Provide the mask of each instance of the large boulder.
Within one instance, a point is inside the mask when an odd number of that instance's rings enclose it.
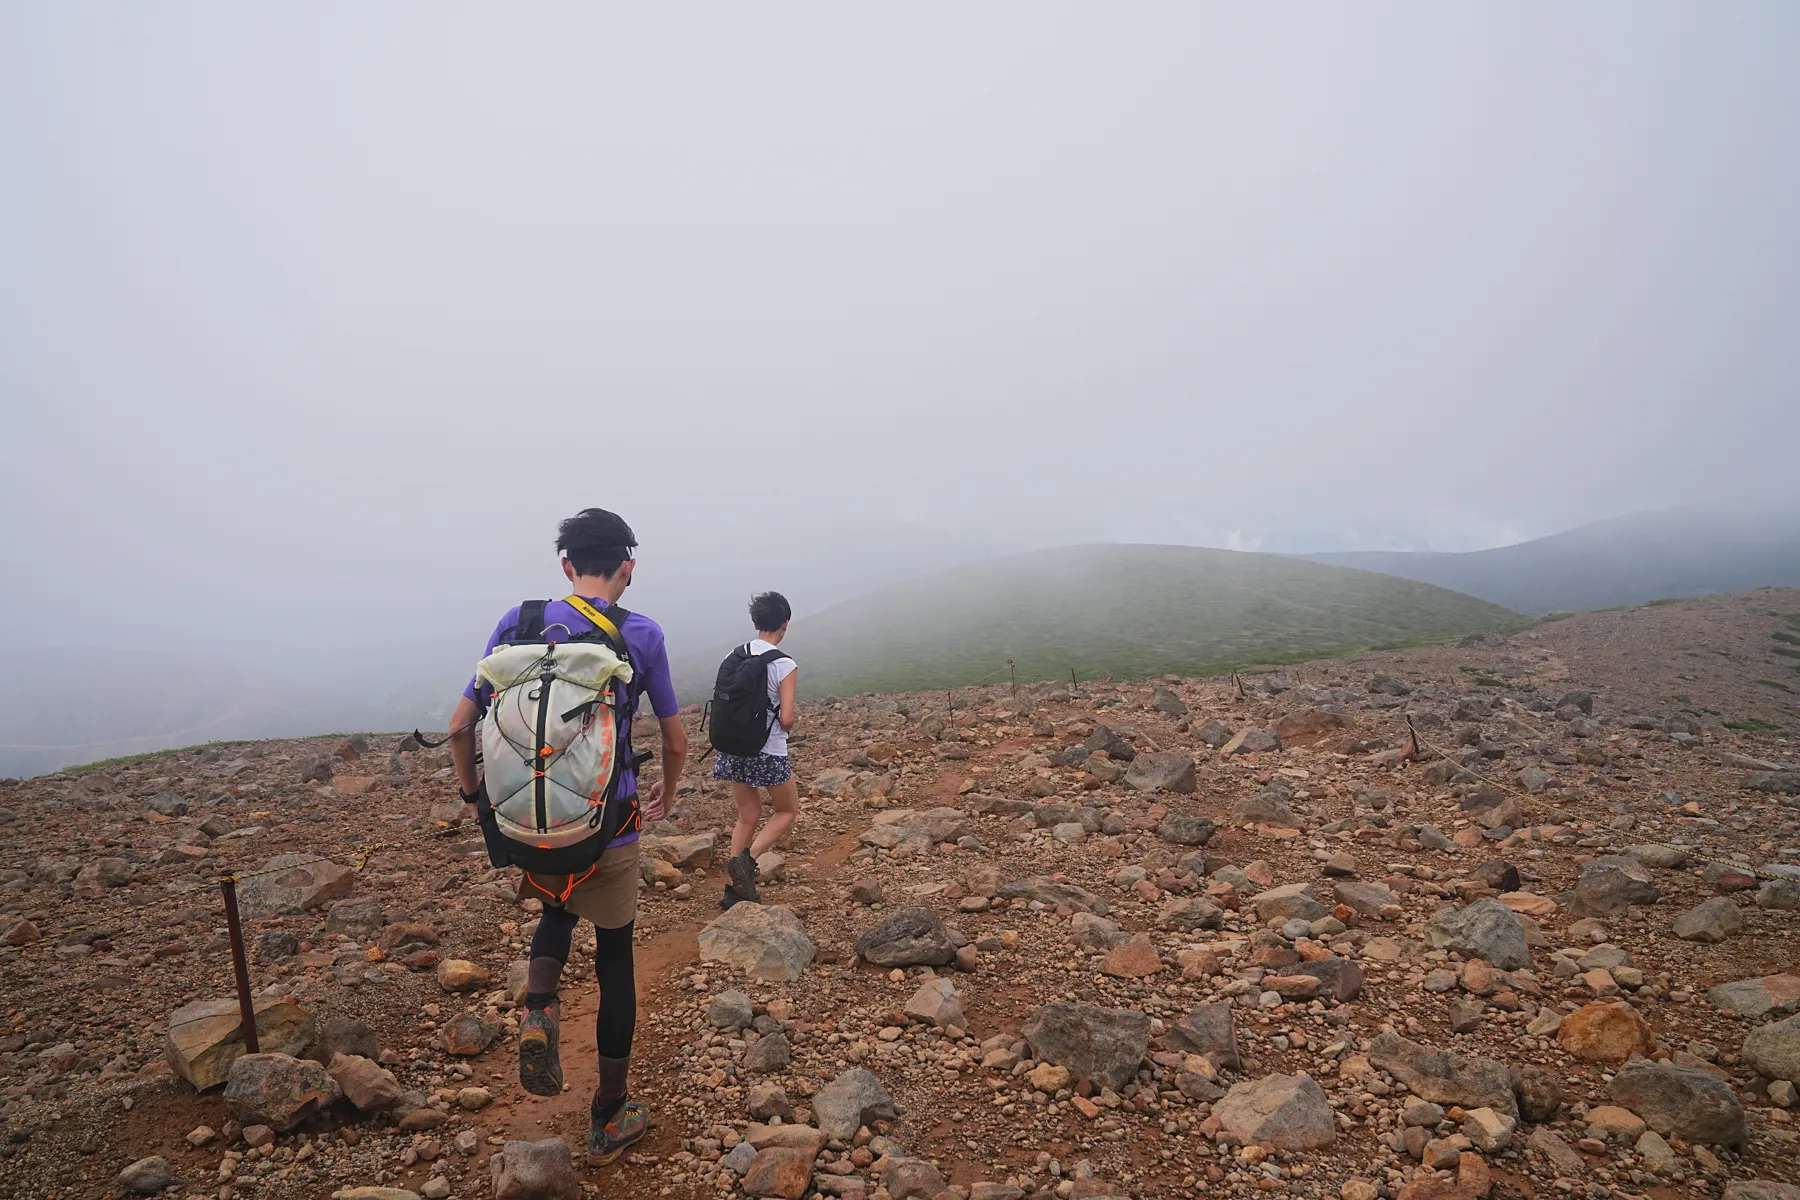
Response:
[[[1067,1067],[1075,1077],[1091,1079],[1097,1086],[1119,1089],[1134,1076],[1148,1048],[1151,1025],[1149,1016],[1137,1010],[1107,1008],[1058,1000],[1036,1010],[1024,1025],[1023,1032],[1034,1054],[1040,1060]]]
[[[1726,1183],[1720,1200],[1800,1200],[1800,1185],[1758,1180],[1740,1180]]]
[[[1185,794],[1194,792],[1196,787],[1196,767],[1190,755],[1176,751],[1139,753],[1131,763],[1125,778],[1127,785],[1139,791],[1147,792],[1164,791]]]
[[[1767,1079],[1800,1082],[1800,1016],[1793,1016],[1786,1019],[1757,1027],[1747,1035],[1742,1048],[1742,1059]]]
[[[1730,1085],[1699,1069],[1639,1061],[1626,1065],[1614,1075],[1609,1088],[1612,1101],[1642,1117],[1652,1129],[1666,1137],[1672,1135],[1687,1141],[1739,1147],[1748,1137],[1745,1113]]]
[[[819,1127],[826,1135],[846,1141],[854,1137],[859,1127],[881,1120],[892,1120],[896,1114],[891,1098],[874,1075],[863,1068],[852,1068],[844,1072],[820,1089],[813,1097],[813,1110]]]
[[[1496,1060],[1430,1049],[1390,1032],[1377,1036],[1368,1053],[1370,1064],[1399,1078],[1417,1096],[1432,1103],[1460,1105],[1466,1109],[1486,1107],[1511,1118],[1518,1115],[1511,1070]]]
[[[1759,978],[1733,981],[1717,985],[1708,991],[1707,998],[1712,1005],[1756,1021],[1775,1013],[1790,1013],[1800,1009],[1800,977],[1784,974],[1777,974]]]
[[[304,1119],[342,1097],[342,1090],[321,1064],[275,1052],[240,1056],[232,1063],[223,1097],[228,1112],[245,1126],[263,1124],[279,1132],[292,1129]]]
[[[1531,957],[1524,928],[1516,914],[1504,904],[1494,898],[1483,898],[1465,906],[1445,905],[1433,913],[1426,926],[1426,937],[1434,948],[1459,953],[1469,958],[1479,958],[1502,970],[1516,970],[1530,967]]]
[[[817,951],[796,914],[786,907],[738,903],[703,928],[697,938],[701,959],[725,962],[758,980],[793,982],[798,979]]]
[[[580,1200],[583,1193],[581,1181],[576,1172],[567,1143],[561,1137],[538,1141],[510,1140],[489,1161],[494,1200]]]
[[[164,1044],[165,1056],[176,1073],[201,1091],[226,1083],[232,1062],[245,1052],[240,1004],[235,998],[194,1001],[171,1014]],[[296,1055],[314,1039],[313,1016],[291,1000],[258,996],[252,1003],[260,1050]]]
[[[1223,1129],[1248,1144],[1266,1142],[1285,1152],[1322,1148],[1335,1142],[1336,1122],[1326,1094],[1310,1076],[1273,1074],[1258,1080],[1236,1083],[1213,1110]]]
[[[1661,893],[1654,883],[1649,869],[1636,859],[1625,855],[1602,855],[1582,865],[1569,911],[1576,917],[1601,917],[1613,915],[1633,905],[1649,905],[1661,899]]]
[[[882,967],[901,967],[915,965],[943,966],[954,958],[956,947],[951,943],[941,919],[934,910],[924,907],[914,907],[896,911],[874,926],[858,934],[854,942],[855,952],[866,961]]]
[[[236,888],[240,914],[247,920],[286,914],[296,915],[349,895],[354,888],[355,874],[349,867],[318,859],[315,855],[289,853],[273,856],[260,868],[263,872],[247,878]]]

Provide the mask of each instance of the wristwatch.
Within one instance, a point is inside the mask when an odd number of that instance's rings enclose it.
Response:
[[[482,785],[478,783],[477,788],[472,792],[461,792],[459,785],[459,794],[463,803],[468,804],[475,804],[481,796],[482,790]]]

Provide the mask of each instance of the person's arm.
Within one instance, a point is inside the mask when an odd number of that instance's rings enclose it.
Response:
[[[678,713],[671,716],[659,718],[662,741],[662,777],[650,785],[642,814],[647,821],[663,820],[677,793],[688,748],[687,733]]]
[[[648,788],[640,811],[645,820],[658,821],[664,818],[676,797],[687,754],[687,734],[682,722],[670,671],[666,645],[657,627],[643,666],[645,670],[645,692],[659,723],[662,741],[662,777]]]
[[[461,794],[466,803],[472,803],[479,784],[475,763],[475,726],[479,713],[476,702],[465,695],[460,698],[451,718],[449,740],[453,765]]]
[[[780,709],[779,721],[783,731],[792,731],[797,721],[797,668],[788,673],[779,684]]]

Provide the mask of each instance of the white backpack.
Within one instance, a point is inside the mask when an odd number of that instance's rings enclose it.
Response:
[[[610,841],[636,820],[635,797],[628,806],[615,797],[621,768],[632,764],[631,746],[620,743],[621,724],[629,720],[633,698],[628,688],[634,674],[631,663],[604,641],[578,640],[555,644],[525,641],[499,646],[477,665],[477,680],[494,689],[483,727],[482,743],[486,797],[498,832],[508,841],[508,856],[515,865],[546,873],[569,873],[591,864]]]

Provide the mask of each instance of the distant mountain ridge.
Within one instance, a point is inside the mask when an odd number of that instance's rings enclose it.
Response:
[[[1010,658],[1021,680],[1111,675],[1122,678],[1303,658],[1487,630],[1520,620],[1504,608],[1431,585],[1282,556],[1181,546],[1100,544],[1059,548],[986,560],[892,584],[797,621],[784,645],[799,660],[802,695],[929,690],[1006,676]],[[677,661],[675,681],[684,700],[704,699],[726,646]]]
[[[1295,555],[1307,561],[1377,572],[1445,587],[1523,613],[1584,610],[1645,603],[1657,599],[1742,591],[1761,586],[1800,586],[1800,510],[1735,514],[1713,507],[1684,507],[1628,514],[1512,546],[1466,553],[1361,551]]]

